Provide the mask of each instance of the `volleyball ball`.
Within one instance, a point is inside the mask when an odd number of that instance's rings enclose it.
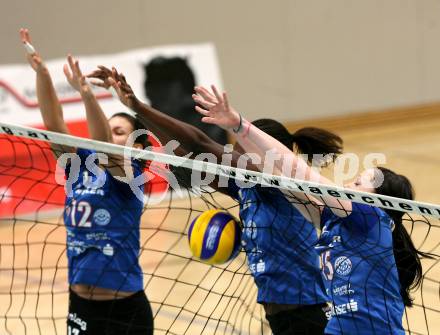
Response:
[[[210,209],[201,214],[193,220],[189,228],[188,235],[190,250],[195,257],[208,264],[222,264],[236,257],[240,249],[241,241],[241,229],[236,219],[228,213],[224,211],[216,209]]]

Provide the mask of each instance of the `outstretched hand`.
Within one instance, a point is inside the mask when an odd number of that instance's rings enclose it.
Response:
[[[221,96],[216,87],[213,84],[211,87],[213,94],[204,87],[195,87],[195,92],[198,94],[193,94],[193,98],[196,103],[203,107],[196,106],[196,111],[203,115],[202,122],[216,125],[224,129],[229,130],[240,127],[240,114],[231,107],[230,107],[227,96],[228,95],[224,92]]]
[[[26,50],[27,54],[27,59],[32,68],[37,72],[45,70],[46,68],[39,53],[35,51],[35,48],[31,45],[31,41],[29,31],[28,29],[21,28],[19,32],[20,32],[20,34],[21,40]]]
[[[118,73],[118,72],[113,66],[112,71],[104,66],[101,65],[97,67],[99,68],[86,76],[89,78],[99,79],[91,81],[93,85],[105,88],[111,90],[113,89],[116,93],[121,102],[128,107],[132,108],[137,101],[138,101],[131,87],[127,82],[125,77],[122,73]]]
[[[69,54],[67,58],[68,64],[64,64],[63,70],[67,80],[72,87],[79,92],[87,92],[91,91],[89,86],[80,68],[78,60],[76,60]]]

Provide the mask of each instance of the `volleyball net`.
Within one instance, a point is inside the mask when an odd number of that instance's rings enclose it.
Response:
[[[238,218],[238,205],[235,200],[207,186],[191,184],[191,174],[212,175],[250,185],[254,184],[317,196],[327,196],[404,212],[404,224],[418,250],[440,255],[440,205],[431,204],[367,193],[279,176],[171,155],[159,151],[139,150],[22,126],[0,123],[0,334],[65,334],[68,298],[66,234],[63,218],[65,187],[69,182],[57,166],[52,149],[57,145],[88,149],[109,155],[131,156],[147,161],[149,185],[144,195],[144,209],[141,221],[140,254],[139,259],[144,279],[144,288],[152,305],[155,319],[155,334],[270,334],[262,306],[257,303],[257,291],[244,252],[227,264],[209,266],[192,257],[188,244],[187,234],[190,223],[200,214],[211,208],[223,209]],[[404,316],[404,327],[410,334],[434,334],[440,325],[440,268],[438,258],[423,260],[423,280],[420,288],[413,293],[414,307],[407,309]],[[174,183],[162,174],[164,170],[175,172]]]

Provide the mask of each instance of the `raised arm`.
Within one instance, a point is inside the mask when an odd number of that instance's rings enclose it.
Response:
[[[109,122],[98,102],[90,86],[81,71],[78,60],[76,60],[69,54],[67,58],[68,64],[65,64],[63,69],[67,80],[72,87],[79,92],[83,101],[86,111],[86,115],[88,128],[91,138],[95,140],[109,143],[113,143],[113,137]],[[126,177],[126,172],[129,176],[133,175],[130,161],[121,156],[115,155],[108,155],[108,163],[101,163],[101,165],[109,171],[113,176]],[[130,172],[126,170],[130,168]]]
[[[64,120],[62,107],[59,101],[49,72],[40,55],[31,44],[30,35],[28,29],[21,28],[20,31],[21,40],[26,50],[28,62],[36,73],[36,89],[38,102],[44,125],[48,130],[66,134],[70,134]],[[65,151],[73,151],[74,149],[66,146],[52,145],[56,157]]]
[[[81,71],[78,60],[76,60],[69,54],[67,58],[68,64],[64,65],[63,69],[67,80],[74,89],[79,92],[83,101],[86,111],[87,122],[89,133],[92,139],[105,142],[111,143],[113,142],[112,133],[108,121],[97,100],[91,88],[87,82]]]
[[[180,142],[177,154],[182,156],[191,153],[193,157],[201,153],[212,153],[220,160],[223,153],[223,146],[214,141],[199,129],[191,125],[173,118],[163,113],[140,101],[136,96],[122,73],[118,73],[114,68],[111,70],[103,66],[99,66],[97,70],[87,76],[91,78],[99,79],[99,82],[94,81],[93,84],[109,89],[111,86],[115,89],[122,103],[135,112],[138,116],[160,140],[164,145],[172,140],[176,140]]]
[[[20,29],[20,33],[21,39],[27,51],[27,60],[36,73],[36,87],[37,97],[44,124],[48,130],[67,134],[68,130],[63,118],[63,113],[62,108],[55,91],[50,74],[39,53],[35,51],[35,50],[31,44],[30,35],[28,29]]]
[[[257,153],[264,160],[268,151],[274,151],[282,157],[277,162],[274,173],[309,181],[318,182],[324,184],[337,186],[333,182],[321,175],[315,170],[309,167],[307,163],[288,148],[274,138],[262,131],[240,116],[229,104],[226,93],[220,94],[216,88],[212,86],[213,93],[209,92],[206,88],[196,88],[198,94],[194,100],[204,107],[196,107],[197,111],[203,115],[202,121],[208,123],[215,124],[229,131],[236,139],[245,151]],[[332,197],[323,197],[322,200],[326,206],[329,206],[336,215],[345,216],[351,209],[351,201],[341,201]],[[284,164],[291,167],[289,171],[283,171]],[[318,205],[321,204],[314,199],[313,201]],[[238,132],[230,131],[233,129],[239,130]]]

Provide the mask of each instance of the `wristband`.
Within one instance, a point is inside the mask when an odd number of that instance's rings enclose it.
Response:
[[[239,114],[239,124],[237,128],[235,130],[233,127],[232,131],[237,134],[238,133],[242,130],[242,120],[243,122],[242,116],[243,115]]]

